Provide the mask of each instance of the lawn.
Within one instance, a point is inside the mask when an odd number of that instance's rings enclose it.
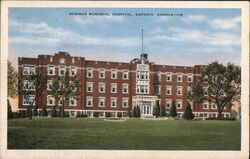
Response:
[[[131,119],[121,122],[112,122],[101,119],[73,118],[44,118],[40,117],[31,119],[12,119],[8,121],[8,148],[11,149],[99,149],[140,150],[240,150],[240,121],[215,121],[211,120],[207,121],[162,120],[155,121],[151,120],[135,119]]]

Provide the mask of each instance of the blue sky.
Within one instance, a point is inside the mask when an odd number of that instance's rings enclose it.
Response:
[[[38,54],[53,54],[59,51],[66,51],[75,56],[82,56],[90,60],[102,60],[128,62],[134,58],[140,56],[141,50],[141,29],[144,28],[144,52],[149,53],[149,59],[157,64],[176,65],[183,65],[192,66],[196,64],[207,64],[216,60],[225,64],[231,62],[240,65],[241,51],[241,9],[185,9],[177,8],[168,9],[160,8],[156,9],[144,8],[124,9],[98,8],[9,8],[9,58],[15,66],[17,62],[17,57],[37,57]],[[80,15],[74,16],[68,14],[73,12],[84,13],[109,13],[111,16],[86,16]],[[157,13],[163,13],[167,14],[171,13],[178,14],[182,13],[182,16],[157,16]],[[130,13],[134,16],[112,16],[112,13]],[[136,13],[153,13],[155,16],[136,16]]]

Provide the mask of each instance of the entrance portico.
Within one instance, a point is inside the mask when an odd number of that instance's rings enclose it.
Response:
[[[149,116],[153,116],[153,110],[155,103],[157,99],[157,96],[153,96],[141,95],[136,95],[138,96],[134,96],[132,100],[133,102],[133,109],[135,106],[139,106],[140,108],[140,112],[142,117]]]

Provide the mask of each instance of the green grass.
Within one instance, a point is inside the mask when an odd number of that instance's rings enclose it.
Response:
[[[240,121],[195,121],[173,120],[165,120],[157,121],[137,119],[128,119],[127,121],[119,122],[115,122],[105,121],[101,119],[71,118],[33,118],[32,120],[26,119],[12,119],[8,121],[8,148],[11,149],[97,149],[142,150],[222,150],[240,150]]]

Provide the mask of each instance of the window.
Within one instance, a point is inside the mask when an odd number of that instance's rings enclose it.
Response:
[[[187,88],[187,93],[188,95],[192,95],[192,89],[189,85]]]
[[[111,83],[111,93],[117,93],[117,84],[115,83]]]
[[[122,84],[122,93],[128,94],[126,93],[128,93],[129,85],[127,84]]]
[[[171,95],[171,91],[172,87],[170,86],[166,86],[166,95]]]
[[[117,70],[111,70],[111,79],[117,79]]]
[[[76,67],[70,67],[70,76],[75,76],[77,74],[77,70]]]
[[[92,103],[93,97],[89,96],[87,96],[86,99],[86,106],[88,107],[92,107],[93,105],[93,101]]]
[[[58,104],[60,107],[61,105],[62,107],[63,101],[62,97],[59,97]]]
[[[50,64],[47,68],[47,74],[50,75],[55,75],[55,66],[51,65]]]
[[[86,83],[87,91],[88,92],[93,92],[93,83],[92,82],[88,82]]]
[[[176,104],[177,109],[181,109],[182,107],[182,100],[177,100],[177,106]]]
[[[166,102],[166,108],[170,108],[172,105],[172,100],[171,99],[167,99]]]
[[[65,76],[66,72],[66,67],[64,66],[59,66],[59,75],[61,76]]]
[[[105,69],[99,69],[99,77],[100,79],[104,79],[105,77]]]
[[[98,103],[99,107],[105,107],[105,99],[106,98],[102,97],[97,98],[99,99],[99,105]]]
[[[162,94],[161,93],[161,85],[156,86],[158,87],[158,95]]]
[[[74,98],[70,98],[69,101],[69,106],[76,106],[77,104],[77,100]]]
[[[166,80],[167,82],[171,82],[172,80],[172,73],[167,73],[166,76]]]
[[[87,76],[86,74],[87,78],[93,78],[93,69],[91,68],[87,68],[87,72],[86,70]]]
[[[177,82],[182,82],[182,74],[180,73],[178,73],[177,78]]]
[[[111,97],[111,107],[117,107],[117,98],[115,97]]]
[[[212,102],[211,103],[211,109],[217,109],[217,107],[216,103]]]
[[[129,71],[123,71],[123,79],[128,79],[129,77]]]
[[[70,81],[70,86],[72,91],[77,91],[76,84],[74,81]]]
[[[220,96],[226,96],[224,90],[221,90],[220,92]]]
[[[177,94],[178,96],[182,95],[182,87],[181,86],[177,86]]]
[[[188,74],[188,82],[193,82],[193,74]]]
[[[208,109],[209,105],[208,101],[204,101],[202,105],[203,105],[203,109]]]
[[[128,107],[128,103],[129,99],[127,98],[122,98],[122,107]]]
[[[137,93],[140,94],[148,94],[149,93],[148,86],[146,85],[138,85],[136,91],[137,89]]]
[[[144,80],[148,80],[148,71],[138,71],[137,74],[137,79]]]
[[[48,80],[47,83],[47,90],[52,90],[52,80]]]
[[[204,77],[204,83],[208,83],[208,76],[206,74]]]
[[[157,77],[160,82],[161,80],[161,72],[159,70],[157,73]]]
[[[55,98],[53,96],[49,95],[47,97],[47,105],[52,106],[56,105],[55,104]]]
[[[23,105],[31,105],[32,103],[33,102],[33,107],[35,105],[35,101],[34,101],[35,100],[35,96],[34,95],[23,95]],[[33,101],[34,101],[34,102]]]
[[[23,75],[34,75],[35,73],[35,66],[33,65],[25,65],[23,68]]]
[[[23,83],[23,90],[34,91],[35,91],[35,86],[33,82],[31,81],[24,80]]]
[[[204,96],[208,96],[208,88],[207,87],[203,87],[204,92]]]
[[[105,84],[103,83],[99,83],[99,93],[105,93]]]

